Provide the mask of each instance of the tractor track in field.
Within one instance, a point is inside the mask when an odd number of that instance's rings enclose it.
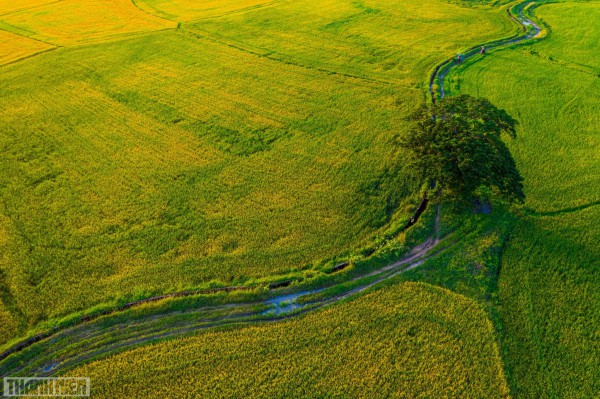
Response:
[[[55,1],[50,1],[46,3],[42,3],[31,7],[27,7],[14,10],[0,14],[0,17],[5,17],[14,14],[26,11],[34,10],[34,9],[43,7],[55,4],[63,1],[65,0],[53,0]]]
[[[297,293],[282,294],[263,301],[238,303],[151,315],[142,315],[130,320],[110,320],[113,313],[58,330],[53,330],[15,345],[0,355],[0,376],[24,375],[50,376],[60,374],[89,361],[162,339],[187,336],[193,332],[209,328],[238,324],[243,325],[280,321],[344,300],[390,278],[418,267],[430,258],[443,252],[453,245],[438,247],[444,240],[439,239],[439,224],[440,212],[438,203],[436,211],[433,236],[417,247],[400,260],[363,275],[342,282],[332,287]],[[515,5],[516,17],[509,8],[508,15],[523,26],[524,34],[483,44],[488,50],[522,42],[540,35],[542,29],[524,14],[526,8],[539,3],[529,1]],[[434,102],[437,95],[434,85],[438,82],[440,99],[444,97],[444,78],[452,68],[460,64],[453,58],[438,64],[430,78],[429,91]],[[334,293],[327,297],[310,301],[311,296],[325,290],[338,287],[343,288],[349,284],[342,293]],[[465,51],[464,59],[476,56],[480,45]],[[210,312],[233,311],[229,315],[217,314],[212,317]],[[191,319],[176,319],[183,316],[199,315]],[[307,300],[299,305],[296,300],[305,296]],[[177,293],[155,298],[177,297]],[[407,224],[406,229],[415,223],[416,219]]]
[[[188,20],[183,20],[180,22],[193,23],[211,19],[216,19],[235,14],[243,13],[273,6],[286,0],[272,0],[272,1],[260,4],[258,4],[234,10],[224,11],[222,13],[208,16],[200,17]],[[146,14],[166,21],[174,22],[178,22],[178,17],[161,11],[149,5],[142,0],[141,1],[142,3],[155,12],[151,12],[141,7],[138,3],[140,0],[130,0],[137,9]],[[162,12],[165,16],[160,15]]]
[[[181,31],[193,38],[200,40],[204,40],[242,52],[256,57],[265,59],[285,65],[303,69],[308,71],[322,74],[328,76],[335,76],[352,80],[357,80],[367,84],[386,85],[390,86],[394,84],[392,81],[383,80],[366,76],[355,75],[336,70],[313,66],[308,65],[288,59],[285,59],[285,55],[281,54],[265,49],[258,48],[254,49],[245,48],[241,43],[229,42],[221,38],[193,30],[183,29]]]

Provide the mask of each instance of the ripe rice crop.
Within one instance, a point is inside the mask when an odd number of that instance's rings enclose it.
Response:
[[[207,1],[179,0],[134,0],[135,5],[149,14],[154,14],[162,18],[179,21],[188,21],[201,18],[208,18],[221,16],[236,12],[244,11],[271,5],[280,2],[280,0],[217,0]]]
[[[93,396],[98,398],[211,397],[295,398],[306,397],[347,397],[370,398],[405,397],[442,398],[451,397],[508,398],[508,391],[492,327],[485,313],[476,302],[446,290],[419,283],[406,283],[388,287],[336,306],[284,322],[208,332],[189,338],[167,342],[122,353],[73,370],[70,374],[90,376],[93,382]]]
[[[16,12],[29,9],[33,9],[40,6],[51,3],[57,2],[57,0],[24,0],[16,1],[2,0],[0,3],[0,17]]]
[[[366,8],[351,2],[292,2],[221,17],[222,30],[205,21],[175,28],[176,24],[145,13],[126,0],[94,1],[63,0],[2,16],[5,28],[64,47],[3,69],[0,97],[1,196],[4,206],[0,211],[7,218],[4,276],[0,282],[7,304],[22,329],[99,304],[210,285],[214,281],[227,285],[297,271],[372,243],[392,223],[402,223],[413,209],[419,187],[403,173],[403,153],[395,144],[407,128],[405,117],[422,97],[421,85],[435,60],[471,41],[508,34],[515,28],[498,8],[471,9],[437,2],[439,11],[410,0],[401,6],[382,0]],[[247,34],[266,24],[265,17],[273,19],[264,28],[264,42],[253,42]],[[486,32],[469,22],[477,17]],[[424,20],[440,28],[428,29]],[[389,59],[389,68],[380,64]]]
[[[0,65],[6,64],[17,61],[34,54],[54,48],[54,47],[46,43],[33,40],[7,32],[0,30]]]
[[[169,28],[173,28],[175,24],[147,14],[136,8],[130,0],[63,0],[53,3],[44,4],[0,17],[2,21],[21,31],[33,38],[64,46],[85,43],[109,40],[141,32]],[[0,14],[4,11],[0,5]]]

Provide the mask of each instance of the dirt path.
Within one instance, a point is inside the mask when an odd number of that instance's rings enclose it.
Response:
[[[178,311],[107,324],[105,319],[99,319],[60,331],[29,346],[20,351],[9,356],[0,363],[2,367],[1,376],[25,375],[50,376],[59,374],[94,359],[161,339],[186,336],[196,331],[219,326],[279,321],[305,313],[341,301],[366,290],[383,281],[417,267],[442,250],[434,250],[442,240],[433,237],[413,249],[410,253],[400,260],[369,273],[344,282],[351,286],[345,291],[311,301],[309,296],[324,291],[319,289],[297,293],[281,295],[262,302],[229,304],[185,312]],[[288,308],[284,304],[282,312],[277,311],[285,302],[296,305]],[[303,303],[295,302],[306,296],[309,302]],[[439,223],[438,216],[435,223]]]
[[[434,254],[434,248],[442,241],[438,238],[440,209],[438,204],[434,225],[434,236],[414,248],[400,260],[327,288],[338,288],[335,294],[311,300],[310,296],[325,290],[325,288],[276,295],[264,301],[237,303],[184,310],[169,311],[165,313],[141,316],[132,320],[120,321],[119,316],[122,312],[149,302],[155,302],[169,298],[191,296],[206,293],[202,291],[189,291],[164,295],[130,303],[96,317],[82,320],[75,325],[61,329],[53,329],[17,344],[0,354],[0,376],[6,376],[19,374],[45,376],[55,375],[93,358],[161,339],[189,334],[194,331],[218,326],[243,323],[276,321],[295,316],[346,299],[398,274],[417,267]],[[429,201],[424,199],[406,228],[415,224]],[[249,287],[225,287],[211,291],[238,291]],[[307,297],[303,304],[296,301]],[[339,294],[339,288],[348,287]]]

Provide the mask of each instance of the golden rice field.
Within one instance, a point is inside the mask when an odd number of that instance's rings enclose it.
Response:
[[[510,35],[515,29],[502,8],[489,9],[467,8],[448,3],[439,6],[434,2],[384,0],[372,2],[342,2],[334,0],[324,0],[316,8],[311,0],[302,0],[291,2],[282,2],[259,11],[234,14],[226,18],[199,20],[185,27],[189,30],[227,45],[279,61],[323,70],[327,72],[343,73],[393,84],[395,90],[404,87],[424,88],[428,73],[438,61],[452,56],[466,47],[484,41]]]
[[[173,28],[174,24],[147,14],[136,8],[130,0],[62,0],[53,2],[33,2],[32,7],[13,11],[12,6],[3,7],[0,3],[0,27],[25,36],[63,46],[69,46],[86,43],[111,40],[138,33],[169,28]]]
[[[26,0],[16,1],[6,0],[2,0],[0,3],[0,17],[16,12],[24,10],[32,10],[38,7],[57,2],[56,0]],[[59,1],[63,0],[58,0]]]
[[[4,49],[0,55],[0,65],[2,65],[21,60],[34,54],[54,48],[54,46],[41,42],[33,40],[7,32],[0,30],[0,48]]]
[[[142,10],[150,14],[166,19],[180,21],[188,21],[197,19],[218,17],[237,12],[242,12],[273,5],[281,2],[281,0],[246,0],[242,1],[236,0],[217,0],[196,2],[187,0],[134,0],[134,4]]]
[[[208,397],[297,398],[308,397],[398,398],[508,398],[508,390],[492,326],[486,314],[476,302],[446,290],[420,283],[405,283],[388,287],[331,308],[284,322],[202,333],[194,337],[162,343],[138,349],[101,360],[71,371],[70,375],[87,375],[94,381],[93,397],[101,398]]]
[[[506,16],[506,4],[433,0],[101,0],[0,0],[0,347],[69,315],[161,294],[216,285],[243,285],[296,274],[312,275],[327,262],[348,259],[404,224],[415,208],[421,186],[407,174],[404,151],[398,144],[410,126],[406,118],[427,96],[428,77],[436,64],[474,45],[516,34],[518,26]],[[445,91],[485,96],[518,120],[517,138],[507,143],[525,180],[526,204],[517,207],[494,201],[492,215],[473,215],[471,204],[442,203],[441,233],[455,232],[443,245],[445,253],[365,294],[285,321],[214,328],[97,359],[68,373],[92,377],[94,397],[243,397],[592,398],[600,391],[597,330],[600,323],[599,228],[600,185],[599,88],[600,2],[563,1],[534,7],[533,14],[547,24],[545,38],[476,56],[448,74]],[[22,356],[54,356],[49,345],[42,354],[33,347]],[[112,342],[110,328],[94,342]],[[109,317],[96,319],[96,327],[111,326]]]
[[[407,124],[403,117],[424,97],[423,84],[434,62],[468,43],[510,34],[514,29],[501,8],[485,7],[474,9],[432,0],[428,2],[378,0],[368,6],[348,1],[319,3],[306,0],[289,2],[180,26],[142,11],[129,1],[62,0],[9,13],[13,6],[0,10],[1,28],[63,47],[3,68],[0,89],[0,147],[2,216],[7,220],[1,283],[5,306],[16,320],[21,333],[40,322],[95,305],[217,283],[240,284],[267,276],[301,270],[369,244],[394,223],[401,224],[414,208],[418,187],[403,175],[403,155],[395,143]],[[254,42],[256,29],[263,29],[263,42]],[[470,23],[476,18],[486,30]]]

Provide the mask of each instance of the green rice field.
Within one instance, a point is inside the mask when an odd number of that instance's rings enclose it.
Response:
[[[424,0],[205,0],[28,0],[0,4],[0,375],[90,376],[93,398],[207,397],[348,398],[596,398],[600,389],[600,95],[600,3],[596,1],[508,2]],[[449,188],[428,186],[415,179],[402,141],[415,124],[408,118],[422,103],[431,103],[430,78],[436,66],[480,45],[521,36],[529,18],[540,27],[539,36],[488,49],[452,66],[443,80],[445,96],[465,94],[486,98],[517,121],[516,138],[505,141],[524,180],[525,204],[511,204],[495,197],[485,203],[490,212],[475,212],[476,204],[451,197]],[[427,210],[411,222],[425,192],[430,196]],[[170,298],[130,306],[129,302],[167,294]],[[291,313],[267,313],[290,305]]]

